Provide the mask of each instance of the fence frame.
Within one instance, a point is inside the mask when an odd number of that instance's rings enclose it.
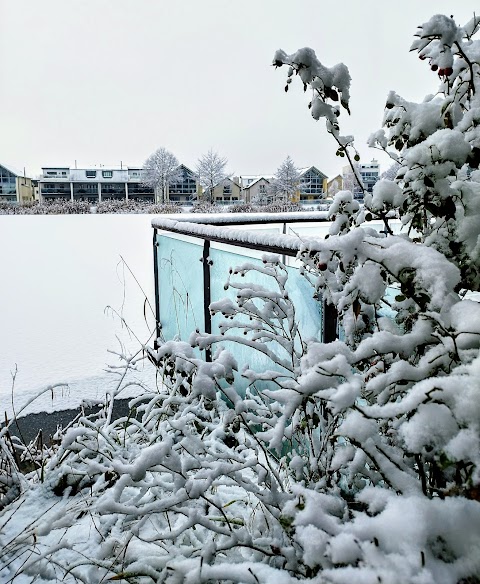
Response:
[[[158,339],[161,333],[160,310],[160,282],[158,266],[158,234],[163,231],[192,237],[203,241],[203,251],[201,260],[203,264],[203,302],[205,329],[205,333],[211,333],[211,317],[209,307],[211,302],[210,281],[210,262],[209,257],[211,241],[245,249],[254,249],[259,251],[281,255],[285,263],[285,256],[296,257],[301,246],[301,242],[292,238],[294,245],[290,246],[280,245],[269,245],[259,241],[255,241],[254,232],[249,231],[250,241],[242,241],[233,237],[226,237],[220,226],[260,225],[283,224],[281,231],[285,235],[288,223],[300,223],[325,222],[329,220],[326,212],[298,212],[297,213],[265,214],[252,214],[244,215],[240,218],[234,214],[229,215],[225,214],[210,215],[200,214],[194,217],[177,217],[173,220],[171,215],[160,215],[152,221],[153,233],[153,258],[154,262],[156,339],[153,347],[158,348]],[[324,300],[322,304],[322,317],[323,343],[329,343],[337,339],[338,316],[334,306]],[[208,349],[206,353],[206,360],[211,362],[211,353]],[[202,234],[202,227],[208,228]]]

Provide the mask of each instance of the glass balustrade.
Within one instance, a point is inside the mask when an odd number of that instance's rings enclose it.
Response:
[[[163,234],[156,237],[157,287],[157,309],[161,330],[161,335],[164,340],[178,339],[187,341],[191,333],[197,329],[205,331],[204,310],[203,265],[201,261],[203,252],[203,241],[194,242],[186,241]]]
[[[235,302],[238,291],[234,284],[251,285],[258,290],[260,286],[269,291],[280,291],[276,279],[255,269],[264,267],[261,246],[253,250],[242,246],[241,241],[227,244],[196,237],[157,230],[155,238],[156,285],[156,299],[160,342],[176,339],[186,341],[195,330],[220,336],[222,323],[227,320],[221,312],[211,316],[209,310],[210,304],[227,298]],[[240,327],[228,331],[223,339],[211,348],[220,345],[231,352],[238,364],[240,372],[247,367],[257,372],[272,370],[288,376],[291,365],[291,353],[274,339],[267,343],[255,341],[250,342],[251,334],[245,335]],[[322,340],[323,325],[322,303],[314,297],[314,292],[310,284],[300,273],[299,265],[286,265],[287,278],[285,288],[293,309],[295,321],[298,325],[298,333],[293,340],[295,348],[301,352],[301,343],[313,339]],[[256,226],[256,234],[280,232],[282,228],[277,224]],[[248,384],[247,380],[238,375],[235,381],[235,389],[243,394]],[[244,277],[234,273],[230,275],[230,285],[226,286],[230,272],[240,268],[251,267]],[[263,307],[268,300],[260,294],[255,303],[257,307]],[[248,315],[236,315],[235,320],[239,323],[248,323]],[[287,264],[296,264],[294,257],[283,257],[280,253],[280,260],[288,259]],[[292,250],[285,250],[292,256]]]

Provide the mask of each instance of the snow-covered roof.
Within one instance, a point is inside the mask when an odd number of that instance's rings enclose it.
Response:
[[[185,165],[184,164],[180,164],[178,167],[178,168],[182,168],[184,169],[190,174],[196,177],[197,177],[197,173],[189,168]]]
[[[340,174],[338,174],[332,177],[327,179],[328,183],[330,183],[335,180],[338,179],[342,179],[342,175]]]
[[[8,165],[4,163],[0,163],[1,168],[2,167],[9,172],[15,175],[16,176],[23,176],[24,173],[10,165]]]
[[[77,165],[74,169],[70,166],[43,166],[41,171],[48,170],[68,170],[66,171],[75,170],[81,171],[90,170],[114,171],[137,170],[141,170],[144,168],[141,166],[130,166],[124,164],[120,165],[85,165],[79,166]]]
[[[268,181],[270,181],[274,179],[274,175],[264,174],[260,175],[256,174],[258,175],[240,175],[239,178],[240,181],[242,186],[244,187],[248,186],[253,183],[262,178],[263,178]]]
[[[232,177],[225,177],[215,185],[215,188],[223,184],[228,181],[235,185],[235,186],[240,187],[240,184],[232,179]]]
[[[275,177],[271,177],[267,178],[266,176],[260,176],[256,178],[251,182],[250,182],[242,187],[245,189],[249,189],[250,188],[262,180],[267,181],[265,182],[270,183],[271,181]]]
[[[316,167],[314,166],[310,166],[308,167],[299,169],[299,172],[301,176],[302,176],[311,170],[322,176],[325,179],[328,177]]]

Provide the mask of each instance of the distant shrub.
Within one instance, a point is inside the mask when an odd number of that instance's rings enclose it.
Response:
[[[298,203],[286,202],[273,202],[269,204],[261,207],[261,211],[269,213],[290,212],[294,212],[306,210]]]
[[[193,213],[219,213],[224,212],[224,209],[218,205],[213,204],[206,202],[195,202],[190,212]]]
[[[148,205],[148,213],[153,214],[173,214],[182,212],[181,206],[179,204],[170,202],[170,203],[154,204]]]
[[[151,202],[142,202],[134,200],[106,200],[93,204],[87,201],[77,201],[65,200],[40,202],[36,201],[19,205],[14,202],[0,202],[0,214],[19,215],[74,214],[87,214],[92,212],[92,206],[95,213],[104,214],[131,213],[154,214],[164,214],[177,213],[181,212],[181,207],[175,203],[168,203],[158,204]]]
[[[259,208],[249,203],[240,202],[230,206],[228,210],[232,213],[248,213],[255,212],[259,211]]]

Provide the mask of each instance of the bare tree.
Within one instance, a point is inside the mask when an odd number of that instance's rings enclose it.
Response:
[[[277,170],[275,177],[271,185],[271,193],[275,202],[287,202],[292,200],[292,199],[299,189],[301,184],[301,175],[290,156],[286,158]]]
[[[364,187],[360,171],[360,166],[355,162],[350,166],[346,166],[342,169],[343,189],[352,192],[352,194],[357,195],[363,193],[365,187]]]
[[[143,181],[145,185],[154,188],[158,202],[162,203],[166,201],[167,197],[168,187],[171,184],[182,180],[182,175],[178,161],[174,154],[162,147],[149,156],[145,162],[143,168],[144,172]]]
[[[394,162],[390,167],[381,174],[380,179],[389,180],[393,181],[395,179],[398,172],[402,165],[398,162]]]
[[[196,169],[200,183],[205,190],[204,196],[204,200],[208,202],[213,202],[213,195],[214,187],[221,181],[228,176],[225,170],[228,160],[212,150],[209,150],[208,153],[201,156],[197,163]]]

